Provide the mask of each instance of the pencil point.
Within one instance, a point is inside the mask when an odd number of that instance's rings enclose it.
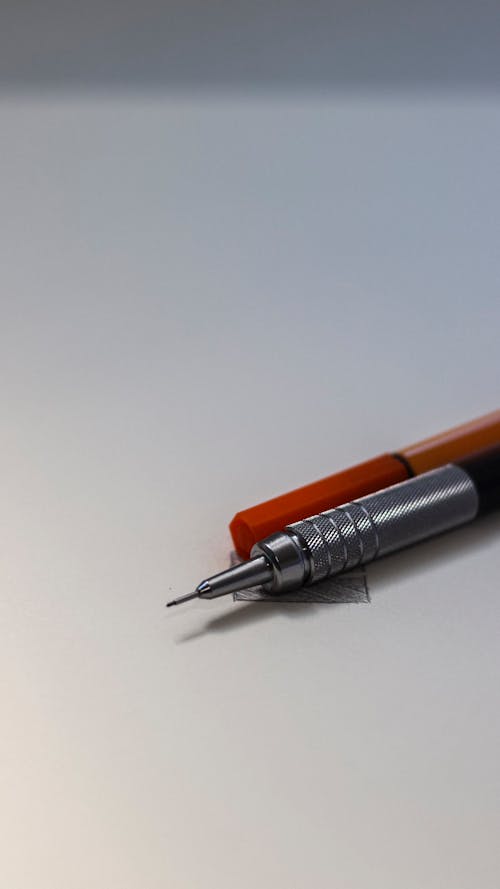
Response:
[[[197,590],[193,592],[184,596],[179,597],[170,601],[166,603],[166,608],[170,607],[174,605],[181,604],[194,598],[198,597],[198,592]]]
[[[202,599],[212,599],[252,586],[271,582],[273,577],[273,571],[265,556],[257,556],[247,562],[235,566],[221,573],[201,582],[193,592],[184,596],[178,597],[166,603],[166,607],[184,603],[198,597]]]

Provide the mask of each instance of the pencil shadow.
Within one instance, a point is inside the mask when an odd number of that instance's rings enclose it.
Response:
[[[230,611],[208,620],[196,630],[178,638],[176,643],[183,643],[200,638],[208,634],[228,632],[243,628],[262,621],[284,616],[293,618],[310,616],[325,606],[315,603],[286,603],[253,601],[244,603],[234,602]],[[336,607],[347,603],[328,603]]]

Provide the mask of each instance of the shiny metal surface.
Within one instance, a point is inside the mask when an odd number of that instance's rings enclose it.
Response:
[[[265,557],[273,572],[272,578],[264,587],[267,591],[278,592],[290,589],[296,589],[307,583],[310,577],[311,569],[309,550],[307,546],[303,546],[302,541],[291,531],[287,533],[279,532],[271,535],[254,545],[251,551],[253,557],[260,555]]]
[[[309,555],[310,563],[309,583],[371,561],[376,558],[450,529],[473,519],[478,512],[478,496],[472,480],[459,466],[449,465],[405,482],[289,526],[284,531],[299,538]]]
[[[273,581],[273,570],[267,560],[262,554],[248,561],[244,562],[201,582],[196,589],[196,594],[202,599],[211,599],[234,592],[243,588],[256,585],[265,585]]]
[[[474,519],[478,512],[479,500],[473,481],[461,467],[451,464],[339,507],[290,525],[282,532],[275,533],[256,543],[251,552],[252,558],[200,583],[195,592],[170,603],[175,604],[196,597],[211,599],[257,585],[274,594],[296,589],[372,561],[376,558],[451,529]]]

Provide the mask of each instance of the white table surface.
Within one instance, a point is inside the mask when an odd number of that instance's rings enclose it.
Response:
[[[368,568],[371,605],[284,606],[197,602],[166,612],[165,599],[189,591],[203,576],[227,565],[230,542],[227,525],[235,510],[498,407],[500,360],[500,105],[493,96],[203,95],[111,94],[3,97],[0,105],[1,281],[0,418],[2,442],[0,660],[2,730],[0,734],[0,883],[8,889],[467,889],[498,889],[500,878],[499,700],[500,522],[497,516]]]

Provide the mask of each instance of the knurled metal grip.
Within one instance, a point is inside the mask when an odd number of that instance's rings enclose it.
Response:
[[[339,507],[287,526],[283,532],[271,535],[254,546],[252,556],[264,555],[273,571],[274,578],[265,588],[272,590],[282,590],[314,582],[369,562],[377,558],[463,524],[475,518],[479,508],[479,498],[475,485],[467,473],[459,466],[450,464]]]
[[[450,529],[471,520],[477,515],[479,503],[476,488],[467,473],[457,465],[448,465],[358,500],[290,525],[285,530],[295,536],[305,546],[310,562],[308,583],[371,561],[376,558]]]

